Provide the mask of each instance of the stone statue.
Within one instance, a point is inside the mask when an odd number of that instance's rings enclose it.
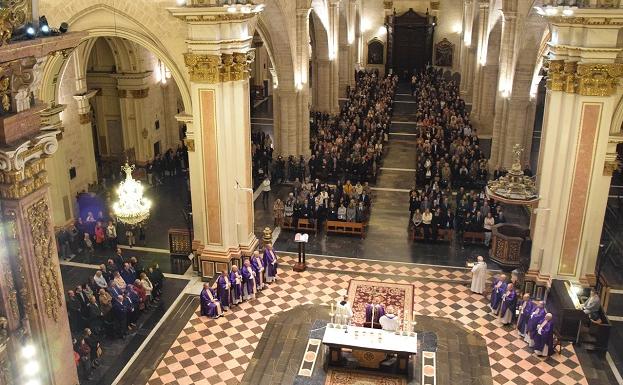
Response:
[[[31,94],[29,92],[27,87],[21,87],[15,96],[16,108],[16,112],[19,113],[29,109],[30,107],[31,98]]]

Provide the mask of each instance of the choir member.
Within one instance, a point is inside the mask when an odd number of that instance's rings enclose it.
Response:
[[[225,311],[229,310],[230,305],[231,301],[231,283],[227,271],[223,270],[219,276],[216,281],[217,293],[217,297],[220,302],[223,309]]]
[[[516,306],[516,292],[514,288],[512,283],[509,283],[505,292],[502,297],[501,302],[501,310],[499,316],[503,325],[507,325],[512,322]]]
[[[216,299],[214,294],[208,283],[205,283],[202,291],[200,295],[201,307],[201,316],[207,316],[211,318],[217,318],[222,315],[222,311],[220,302]]]
[[[533,301],[531,301],[529,293],[525,293],[519,307],[518,312],[517,328],[521,337],[525,337],[526,332],[531,313],[534,309],[535,305]]]
[[[502,273],[499,277],[495,278],[492,287],[491,298],[490,303],[490,307],[493,313],[496,314],[498,313],[502,296],[505,293],[507,284],[506,281],[506,275]]]
[[[372,299],[372,303],[367,304],[365,308],[365,318],[364,327],[377,328],[381,328],[379,321],[380,317],[385,314],[385,310],[383,306],[380,302],[380,297],[377,296]]]
[[[475,293],[481,294],[484,292],[487,278],[487,265],[484,261],[482,256],[478,256],[477,261],[474,265],[472,269],[472,276],[471,291]]]
[[[394,307],[390,305],[387,309],[387,313],[380,317],[379,322],[383,330],[390,331],[396,331],[400,330],[401,321],[398,315],[394,314]]]
[[[241,272],[243,279],[243,299],[247,300],[255,298],[257,288],[256,279],[256,273],[251,265],[250,260],[246,259],[242,268],[242,272]]]
[[[266,268],[266,282],[270,283],[276,280],[277,274],[277,269],[278,265],[277,261],[277,257],[273,249],[271,244],[267,244],[264,250],[264,264]]]
[[[527,324],[525,336],[524,340],[528,343],[529,347],[534,347],[534,340],[538,325],[542,322],[545,316],[545,311],[543,303],[544,302],[538,301],[534,307]]]
[[[257,291],[261,290],[266,286],[264,278],[265,263],[260,254],[259,251],[255,250],[251,260],[251,265],[255,273],[256,283],[257,287]]]
[[[237,266],[233,264],[231,271],[229,275],[229,279],[231,284],[232,305],[236,305],[242,302],[243,298],[243,291],[242,276]]]
[[[548,357],[554,353],[553,337],[553,333],[554,329],[552,319],[553,317],[551,313],[547,313],[544,318],[544,319],[537,327],[534,339],[534,346],[535,354],[538,356]]]
[[[337,301],[335,312],[335,323],[343,325],[349,325],[352,317],[353,313],[350,303],[348,301],[348,296],[345,295],[340,301]]]

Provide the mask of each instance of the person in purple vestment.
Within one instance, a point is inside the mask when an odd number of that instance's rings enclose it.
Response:
[[[381,298],[377,296],[372,299],[372,303],[367,304],[365,308],[365,318],[364,327],[375,328],[380,329],[381,327],[379,321],[380,317],[384,315],[385,311],[384,306],[380,302]]]
[[[231,300],[231,283],[228,274],[224,269],[219,276],[216,281],[217,293],[217,297],[220,302],[222,307],[224,311],[228,311],[230,306]]]
[[[260,251],[255,250],[253,254],[251,261],[251,265],[255,273],[257,291],[262,290],[266,286],[265,283],[264,278],[265,264],[263,259],[259,252]]]
[[[537,330],[538,325],[542,322],[544,318],[546,313],[544,307],[543,301],[538,301],[534,307],[530,317],[527,322],[526,331],[524,340],[528,343],[529,347],[534,347],[534,337]]]
[[[520,336],[524,338],[527,329],[528,321],[533,310],[535,305],[533,301],[531,301],[529,293],[525,293],[522,299],[519,304],[518,311],[517,328]]]
[[[275,281],[277,277],[277,268],[278,266],[277,257],[273,249],[271,244],[267,244],[264,250],[264,264],[266,268],[266,282],[270,283]]]
[[[241,274],[243,278],[243,299],[247,300],[255,298],[257,288],[256,279],[256,274],[252,266],[250,260],[246,259],[241,270]]]
[[[242,284],[243,279],[237,265],[233,265],[230,272],[229,277],[230,282],[231,286],[231,291],[232,305],[235,306],[243,301],[243,282]]]
[[[201,307],[201,316],[207,316],[211,318],[217,318],[222,315],[222,311],[220,302],[216,299],[214,294],[208,283],[205,283],[202,290],[200,295]]]
[[[534,345],[535,355],[539,356],[548,357],[554,353],[553,336],[554,327],[553,326],[553,316],[551,313],[547,313],[544,318],[544,319],[537,327],[534,339]]]
[[[502,273],[499,277],[495,278],[492,286],[490,306],[491,309],[494,314],[497,314],[499,310],[502,296],[505,293],[507,284],[506,281],[506,275]]]
[[[512,322],[515,311],[517,299],[516,296],[517,296],[516,292],[512,283],[509,283],[505,292],[502,296],[501,301],[501,310],[499,314],[500,319],[503,325],[507,325]]]

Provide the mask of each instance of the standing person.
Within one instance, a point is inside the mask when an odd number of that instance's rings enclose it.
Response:
[[[211,318],[217,318],[221,316],[223,312],[222,313],[221,305],[219,301],[215,299],[215,295],[210,288],[208,283],[204,283],[203,289],[200,294],[201,308],[201,316],[207,316]]]
[[[514,288],[512,283],[509,283],[505,292],[502,297],[501,302],[501,308],[499,316],[503,325],[507,325],[511,323],[515,313],[516,303],[516,292]]]
[[[274,203],[273,207],[274,221],[275,226],[283,227],[283,224],[285,212],[285,206],[282,200],[278,198],[277,198]]]
[[[505,293],[507,284],[506,281],[506,275],[502,273],[499,277],[495,278],[492,287],[490,306],[492,312],[497,315],[499,309],[502,296]]]
[[[108,221],[108,225],[106,228],[106,237],[108,245],[112,250],[116,249],[117,245],[117,234],[116,227],[113,223],[112,221]]]
[[[95,227],[95,237],[96,247],[98,250],[103,248],[105,240],[106,240],[105,231],[104,227],[102,223],[98,221]]]
[[[379,322],[380,317],[384,315],[385,311],[384,306],[380,302],[380,297],[377,296],[372,299],[372,302],[367,304],[365,308],[365,318],[364,327],[374,328],[381,329]]]
[[[348,296],[344,295],[340,301],[337,301],[335,312],[335,323],[342,325],[349,325],[352,317],[353,313],[350,303],[348,301]]]
[[[255,250],[252,257],[251,262],[251,266],[255,274],[255,279],[258,291],[262,290],[266,286],[264,278],[265,262],[259,252],[259,251]]]
[[[525,336],[524,340],[528,343],[529,347],[534,347],[534,341],[537,330],[538,325],[542,322],[546,314],[543,302],[538,301],[533,309],[527,324]]]
[[[545,357],[551,356],[555,351],[553,343],[553,333],[554,329],[552,320],[553,316],[552,313],[547,313],[544,317],[543,321],[537,326],[536,332],[534,335],[534,351],[535,355]]]
[[[485,238],[484,243],[487,247],[490,245],[492,233],[492,227],[495,223],[495,220],[492,215],[489,211],[484,219],[483,226]]]
[[[146,245],[146,234],[144,225],[139,225],[138,229],[139,235],[139,245],[144,246]]]
[[[275,281],[277,277],[277,269],[278,267],[277,256],[274,251],[271,244],[266,244],[264,252],[264,264],[266,271],[266,282],[271,283]]]
[[[487,265],[484,261],[483,256],[478,256],[477,261],[474,265],[471,271],[472,273],[471,291],[474,293],[483,294],[486,285],[487,273]]]
[[[266,175],[262,183],[261,182],[262,200],[264,208],[264,209],[268,209],[269,197],[271,189],[271,183],[270,179],[268,175]]]
[[[520,336],[525,337],[526,332],[529,318],[534,308],[534,302],[531,301],[529,293],[525,293],[522,299],[519,307],[518,312],[517,328]]]
[[[219,276],[216,281],[217,293],[217,297],[221,304],[223,310],[228,311],[230,306],[231,298],[231,283],[228,276],[227,271],[223,270]]]
[[[241,274],[243,278],[243,300],[249,300],[255,298],[256,293],[257,289],[256,278],[256,274],[252,266],[250,260],[246,259],[241,270]]]
[[[387,311],[384,315],[379,318],[379,323],[382,329],[388,331],[397,331],[400,329],[401,323],[399,316],[395,314],[394,307],[390,305],[388,306]]]
[[[231,289],[232,305],[237,305],[243,301],[243,289],[242,276],[239,270],[237,265],[233,265],[230,272],[229,277],[231,285]]]
[[[132,248],[136,243],[135,237],[134,230],[132,227],[128,227],[126,230],[125,234],[127,239],[128,246]]]

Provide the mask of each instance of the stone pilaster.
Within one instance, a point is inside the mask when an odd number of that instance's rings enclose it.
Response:
[[[143,111],[147,110],[145,103],[149,93],[149,80],[151,76],[151,72],[142,72],[138,73],[111,74],[117,81],[117,87],[120,106],[123,134],[123,142],[126,155],[132,163],[143,164],[152,158],[151,147],[150,141],[146,140],[149,136],[149,131],[153,123],[144,120],[145,117]]]
[[[192,106],[191,117],[181,117],[187,124],[189,153],[191,190],[193,211],[194,244],[198,246],[199,270],[205,279],[211,278],[218,271],[229,268],[230,264],[240,264],[242,255],[250,255],[257,246],[258,241],[254,233],[253,198],[251,171],[249,85],[249,64],[253,58],[250,51],[253,30],[257,15],[264,6],[246,5],[233,5],[233,12],[220,7],[204,7],[200,6],[169,8],[170,13],[188,24],[189,37],[187,41],[188,49],[185,59],[191,83]]]
[[[540,200],[536,214],[530,271],[535,275],[589,282],[594,279],[595,265],[607,202],[616,145],[622,138],[618,133],[621,122],[621,111],[616,108],[622,92],[618,83],[623,73],[623,65],[614,61],[621,50],[617,43],[618,32],[621,27],[621,10],[580,9],[572,17],[550,16],[548,20],[552,34],[558,40],[550,42],[550,53],[548,59],[548,75],[542,139],[539,157],[538,179]]]
[[[489,0],[480,0],[478,4],[478,31],[476,55],[475,59],[476,63],[474,73],[474,83],[472,89],[472,103],[471,120],[475,122],[479,121],[482,108],[483,89],[485,88],[484,77],[484,67],[486,63],[489,29]]]
[[[474,13],[474,0],[463,0],[463,11],[462,34],[460,49],[460,68],[461,78],[460,91],[464,99],[469,95],[469,90],[471,89],[472,81],[471,70],[472,72],[472,58],[473,56],[471,48],[472,35],[473,31]]]
[[[338,100],[340,96],[339,93],[339,86],[340,82],[339,75],[339,57],[338,53],[339,49],[339,8],[340,0],[329,0],[328,9],[328,13],[329,29],[328,33],[329,41],[329,69],[328,73],[329,77],[329,112],[336,114],[339,110],[339,105]]]

